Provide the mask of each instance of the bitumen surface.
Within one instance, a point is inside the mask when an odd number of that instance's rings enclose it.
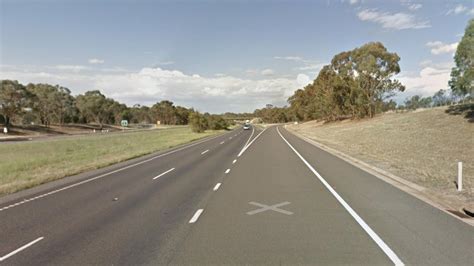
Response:
[[[310,144],[286,131],[283,126],[275,126],[262,130],[254,127],[250,130],[236,129],[224,134],[99,170],[68,178],[0,199],[0,265],[144,265],[210,265],[234,264],[337,265],[474,265],[474,231],[472,227],[358,168]]]

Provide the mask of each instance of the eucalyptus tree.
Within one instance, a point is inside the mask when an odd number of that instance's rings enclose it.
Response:
[[[109,107],[114,103],[107,99],[99,90],[94,90],[92,91],[88,91],[81,95],[77,96],[76,101],[76,106],[80,112],[81,115],[85,118],[87,122],[94,122],[99,124],[102,130],[104,124],[109,121],[111,113]]]
[[[400,58],[397,54],[388,52],[382,43],[378,42],[372,42],[350,51],[349,64],[352,69],[350,72],[352,76],[357,83],[367,102],[367,113],[369,117],[374,117],[376,102],[381,101],[393,95],[394,92],[399,91],[404,91],[405,87],[397,80],[393,77],[400,72],[400,67],[398,63]]]
[[[21,115],[23,113],[24,109],[28,107],[29,99],[29,94],[25,87],[17,81],[9,80],[1,80],[0,87],[0,113],[4,118],[4,122],[7,129],[11,124],[11,120],[17,116]]]
[[[469,95],[472,97],[474,94],[474,19],[471,19],[468,23],[464,35],[461,40],[457,48],[454,58],[456,66],[452,69],[451,76],[451,80],[449,81],[449,85],[453,93],[460,96],[464,96]]]

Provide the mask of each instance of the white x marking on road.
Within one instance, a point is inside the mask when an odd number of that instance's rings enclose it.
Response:
[[[292,215],[293,214],[292,212],[281,209],[278,207],[284,206],[290,204],[290,202],[284,202],[273,205],[267,205],[255,202],[249,202],[249,204],[257,206],[262,208],[247,212],[247,215],[252,215],[266,211],[270,210],[278,212],[284,214],[288,215]]]

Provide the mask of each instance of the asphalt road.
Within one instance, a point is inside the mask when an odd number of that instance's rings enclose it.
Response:
[[[0,199],[0,265],[54,265],[117,264],[122,265],[155,264],[250,264],[385,265],[396,264],[419,265],[472,265],[474,260],[474,228],[379,179],[297,138],[280,126],[268,128],[264,131],[237,129],[222,135],[92,172],[68,178]]]

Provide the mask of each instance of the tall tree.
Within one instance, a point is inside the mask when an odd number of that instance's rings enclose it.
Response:
[[[449,81],[449,85],[454,94],[461,96],[465,96],[467,95],[474,96],[474,19],[471,19],[467,26],[463,37],[457,48],[454,58],[456,66],[452,69],[451,74],[451,80]]]
[[[191,112],[189,116],[189,122],[191,126],[192,131],[194,132],[201,133],[205,131],[208,127],[208,122],[204,115],[200,114],[199,112],[195,111],[196,112]]]
[[[33,110],[38,116],[42,125],[48,126],[53,115],[54,101],[54,87],[48,84],[28,84],[26,87],[27,90],[34,95],[34,99],[32,105]]]
[[[27,91],[31,93],[32,97],[32,104],[33,110],[43,125],[48,126],[52,123],[57,122],[55,123],[63,124],[67,116],[71,117],[74,113],[74,97],[70,93],[69,89],[58,85],[54,86],[47,84],[28,84],[26,87]]]
[[[157,121],[152,121],[150,109],[148,106],[141,106],[140,104],[136,104],[130,109],[131,117],[131,122],[134,123],[142,123],[146,124],[151,123],[153,123]]]
[[[188,120],[190,112],[190,110],[186,108],[179,106],[177,106],[175,112],[176,110],[176,124],[180,125],[184,125],[188,124]]]
[[[405,100],[405,107],[408,109],[415,110],[419,108],[426,108],[431,107],[432,101],[432,97],[422,97],[418,95],[415,95],[410,98]]]
[[[60,125],[64,124],[66,119],[72,120],[72,118],[75,114],[77,112],[75,106],[75,98],[71,95],[71,91],[67,88],[57,85],[55,86],[56,90],[55,95],[54,94],[55,107],[53,112],[56,120]]]
[[[82,95],[77,96],[76,105],[82,116],[89,122],[95,122],[99,124],[101,129],[103,128],[103,124],[110,118],[110,111],[109,107],[111,103],[99,90],[95,90],[93,91],[89,91]]]
[[[389,108],[393,108],[393,104],[385,105],[383,101],[393,95],[395,91],[404,91],[405,87],[393,77],[400,72],[399,62],[400,58],[396,53],[390,53],[380,42],[372,42],[353,50],[340,53],[333,57],[331,64],[323,67],[314,82],[301,90],[297,90],[288,100],[290,104],[290,114],[294,119],[303,120],[315,119],[334,120],[348,117],[361,118],[366,116],[373,117],[375,113],[380,112]]]
[[[11,119],[21,114],[23,110],[28,104],[28,93],[25,87],[17,81],[9,80],[1,80],[0,87],[0,114],[2,114],[4,118],[6,127],[9,127],[11,123]]]
[[[109,105],[109,110],[111,114],[110,120],[112,120],[110,122],[114,124],[120,124],[120,122],[124,119],[128,120],[128,115],[129,115],[127,106],[116,101],[111,99],[109,99],[110,104]]]
[[[161,121],[162,124],[176,124],[175,108],[172,102],[167,100],[160,101],[162,102],[157,103],[151,107],[151,109],[156,119],[157,120]]]
[[[441,89],[433,95],[432,99],[433,101],[433,105],[436,106],[442,106],[447,105],[450,101],[449,97],[447,94],[446,90]]]
[[[392,96],[394,91],[404,91],[405,87],[397,80],[392,77],[400,72],[400,67],[398,63],[400,58],[397,54],[388,52],[382,43],[378,42],[372,42],[355,49],[351,53],[351,65],[353,70],[352,74],[366,98],[368,102],[368,113],[369,117],[373,117],[375,113],[375,103],[378,101],[382,101],[387,97]]]

